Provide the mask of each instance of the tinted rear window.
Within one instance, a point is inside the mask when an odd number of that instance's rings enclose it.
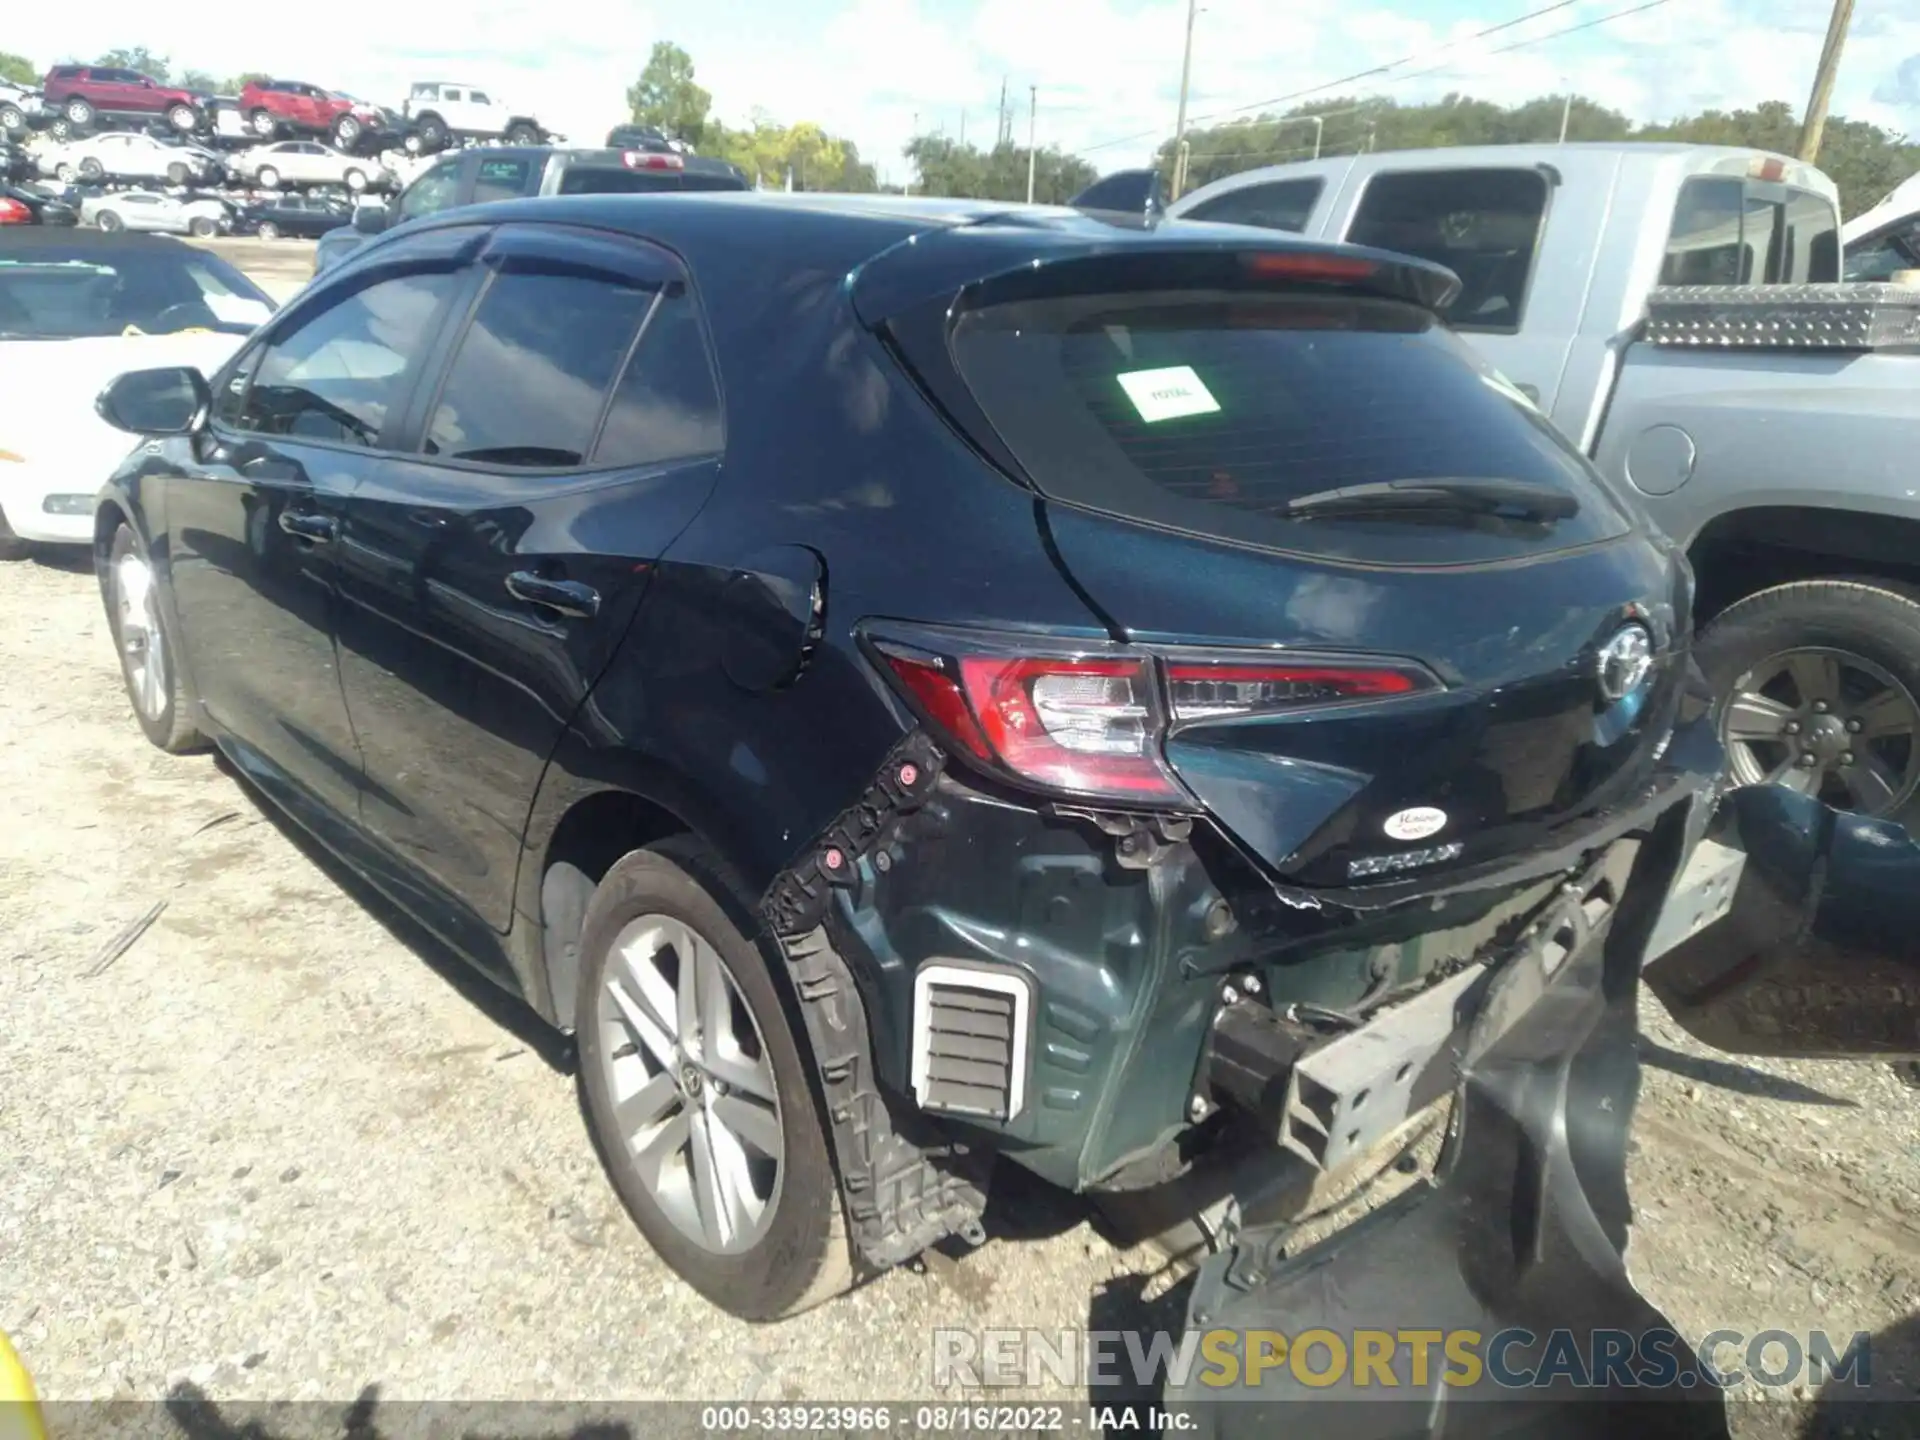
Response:
[[[1838,218],[1833,205],[1824,196],[1774,183],[1715,176],[1691,178],[1681,185],[1660,275],[1662,285],[1733,285],[1787,283],[1828,283],[1840,278]]]
[[[1023,300],[965,312],[952,330],[952,349],[962,375],[1004,442],[1039,487],[1057,499],[1243,543],[1383,563],[1462,563],[1566,547],[1624,534],[1628,521],[1589,464],[1508,384],[1425,310],[1402,302],[1351,296],[1287,295],[1226,290],[1166,290]],[[1287,519],[1280,512],[1287,501],[1333,488],[1373,482],[1436,478],[1504,479],[1548,484],[1577,498],[1579,514],[1551,525],[1449,515]]]
[[[721,173],[617,168],[598,166],[572,166],[563,174],[559,188],[560,194],[616,194],[673,191],[741,190],[747,188],[736,177]]]

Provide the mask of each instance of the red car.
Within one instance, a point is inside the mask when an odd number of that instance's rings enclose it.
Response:
[[[249,128],[261,138],[274,138],[284,129],[328,134],[339,148],[349,151],[366,131],[380,126],[380,116],[369,106],[305,82],[270,78],[250,81],[240,93],[239,106]]]
[[[149,121],[161,117],[176,131],[189,134],[206,124],[212,97],[165,85],[137,71],[118,67],[63,64],[49,70],[42,85],[45,104],[65,118],[76,130],[93,126],[99,118]]]

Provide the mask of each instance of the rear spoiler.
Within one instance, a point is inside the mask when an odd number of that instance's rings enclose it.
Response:
[[[1140,219],[1152,224],[1164,217],[1166,206],[1165,194],[1157,170],[1148,168],[1116,172],[1101,178],[1067,202],[1071,208],[1101,214],[1121,214]]]

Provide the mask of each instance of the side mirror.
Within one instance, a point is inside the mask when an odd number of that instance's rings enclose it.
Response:
[[[392,223],[391,211],[385,203],[360,204],[354,211],[352,225],[355,230],[366,235],[376,235],[385,231]]]
[[[112,427],[131,434],[150,437],[193,434],[205,426],[213,400],[208,380],[193,367],[165,367],[125,372],[110,383],[96,398],[96,412]]]

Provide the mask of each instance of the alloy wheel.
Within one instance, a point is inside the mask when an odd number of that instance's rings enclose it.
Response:
[[[1779,783],[1847,810],[1877,816],[1894,814],[1920,789],[1920,701],[1905,685],[1876,663],[1843,650],[1801,647],[1772,655],[1741,677],[1723,712],[1722,731],[1736,784]]]
[[[784,1173],[784,1145],[780,1103],[760,1024],[716,948],[682,920],[651,913],[629,922],[614,940],[597,1006],[603,1037],[601,1066],[618,1136],[648,1196],[677,1229],[710,1253],[736,1254],[753,1248],[773,1218]]]
[[[133,700],[145,719],[157,722],[168,704],[166,648],[157,613],[158,598],[151,569],[143,556],[128,552],[115,564],[114,589],[117,634]]]

